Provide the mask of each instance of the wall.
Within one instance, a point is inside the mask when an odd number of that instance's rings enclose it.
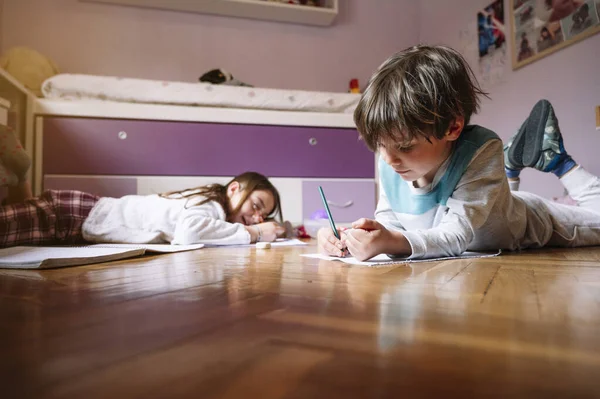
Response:
[[[375,68],[391,53],[415,43],[418,37],[418,4],[412,0],[378,0],[378,7],[372,7],[367,0],[340,0],[340,12],[334,26],[325,28],[254,20],[87,3],[70,0],[6,0],[4,8],[3,49],[19,45],[30,46],[52,58],[64,72],[112,75],[169,80],[196,81],[201,74],[215,67],[223,67],[239,79],[258,86],[267,87],[335,91],[347,91],[350,78],[359,78],[363,84]]]
[[[600,105],[600,80],[597,75],[600,68],[600,33],[561,50],[515,71],[509,65],[505,74],[505,82],[488,88],[492,100],[485,100],[480,114],[474,118],[473,122],[483,125],[496,131],[504,140],[514,134],[537,100],[545,97],[554,104],[569,153],[588,170],[600,176],[600,157],[598,153],[600,146],[600,131],[596,131],[594,111],[596,105]],[[457,48],[460,46],[459,31],[467,23],[475,21],[477,10],[491,3],[491,0],[421,0],[420,42],[446,44]],[[563,194],[562,186],[553,175],[545,174],[532,170],[526,170],[522,175],[521,189],[549,197]],[[505,17],[508,21],[509,1],[505,0]],[[477,70],[478,65],[472,65],[473,69]]]

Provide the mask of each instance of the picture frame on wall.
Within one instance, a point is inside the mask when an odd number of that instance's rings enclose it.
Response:
[[[485,87],[499,83],[504,80],[504,73],[507,57],[506,29],[504,4],[504,0],[494,0],[494,1],[478,11],[477,16],[478,43],[479,53],[479,75],[480,83]]]
[[[511,36],[512,48],[512,64],[514,70],[538,60],[563,48],[600,32],[600,0],[510,0],[509,15],[512,26]]]

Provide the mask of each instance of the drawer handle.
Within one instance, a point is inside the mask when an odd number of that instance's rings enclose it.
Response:
[[[127,137],[127,132],[123,131],[120,131],[118,134],[118,138],[122,140],[125,140]]]
[[[313,137],[309,139],[309,143],[312,147],[313,146],[317,145],[318,142],[316,138]]]
[[[348,201],[344,203],[343,204],[334,202],[327,200],[328,205],[338,208],[347,208],[353,205],[353,201],[351,200]]]

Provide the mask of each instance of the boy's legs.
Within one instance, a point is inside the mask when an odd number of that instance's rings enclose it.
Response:
[[[566,189],[570,197],[577,202],[578,206],[584,208],[588,209],[600,215],[600,178],[590,173],[580,166],[578,166],[561,177],[560,180],[563,185]]]
[[[565,150],[557,118],[551,104],[546,100],[540,100],[534,107],[529,116],[517,133],[509,141],[505,148],[505,156],[506,172],[511,190],[517,191],[519,187],[519,173],[525,167],[532,167],[543,172],[553,173],[558,177],[572,199],[576,201],[580,207],[586,208],[596,212],[600,212],[600,179],[585,170],[572,159]]]
[[[571,247],[589,246],[600,245],[600,213],[588,208],[561,204],[547,200],[542,199],[544,203],[535,209],[545,208],[552,222],[553,230],[551,238],[547,244],[548,246]]]
[[[505,147],[505,160],[507,176],[512,190],[518,189],[518,176],[523,167],[532,167],[541,171],[553,173],[559,178],[571,197],[577,202],[579,206],[564,205],[541,199],[527,201],[537,209],[546,211],[552,221],[553,233],[548,245],[553,246],[577,246],[600,245],[600,178],[591,174],[575,163],[565,150],[557,119],[550,103],[544,99],[537,103],[529,117]]]

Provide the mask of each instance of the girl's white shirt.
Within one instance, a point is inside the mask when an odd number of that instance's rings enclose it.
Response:
[[[221,205],[214,201],[210,201],[198,206],[204,197],[184,198],[165,198],[158,195],[130,195],[119,198],[102,197],[93,208],[83,224],[83,236],[87,241],[99,243],[164,243],[185,245],[198,243],[224,245],[248,244],[252,241],[250,235],[243,224],[227,222],[225,212]]]

